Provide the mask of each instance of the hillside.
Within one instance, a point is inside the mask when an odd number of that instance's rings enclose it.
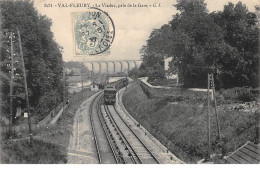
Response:
[[[82,98],[82,92],[78,93],[70,97],[70,103],[60,118],[55,126],[49,126],[47,129],[45,128],[34,131],[34,136],[33,145],[34,146],[30,147],[28,140],[26,140],[27,134],[21,134],[14,140],[4,140],[1,144],[0,152],[2,155],[0,162],[7,164],[7,163],[12,164],[18,164],[22,163],[31,164],[55,164],[59,163],[63,164],[67,162],[67,151],[68,147],[74,119],[74,116],[78,108],[82,103],[85,100],[95,93],[94,91],[84,90],[83,93],[84,98]]]
[[[144,126],[151,133],[173,152],[178,157],[188,163],[194,163],[206,157],[207,149],[207,108],[204,103],[190,104],[184,101],[178,102],[171,102],[166,99],[156,99],[147,97],[138,83],[135,83],[125,91],[123,98],[123,102],[126,108],[132,116]],[[249,140],[253,141],[255,137],[255,122],[254,115],[241,111],[229,110],[225,104],[219,110],[219,115],[221,130],[222,142],[217,142],[217,132],[215,115],[211,115],[211,124],[212,148],[214,153],[219,155],[218,161],[222,153],[226,155],[239,147]],[[213,113],[212,109],[211,113]]]

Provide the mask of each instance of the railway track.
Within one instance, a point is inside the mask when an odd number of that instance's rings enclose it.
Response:
[[[113,105],[103,105],[103,97],[104,93],[100,92],[94,99],[90,104],[90,118],[96,149],[97,156],[99,163],[119,164],[119,163],[123,164],[127,163],[136,164],[158,164],[160,163],[153,154],[150,150],[140,139],[133,131],[129,125],[122,118]]]
[[[104,92],[100,92],[94,99],[91,103],[90,106],[90,118],[92,129],[95,144],[97,153],[97,157],[100,164],[109,164],[124,163],[120,157],[120,152],[115,148],[117,148],[116,144],[113,140],[108,129],[100,116],[100,110],[101,100],[103,93]]]
[[[122,142],[125,146],[125,149],[129,152],[128,156],[130,156],[132,161],[132,163],[139,164],[159,164],[159,162],[150,150],[140,139],[133,131],[129,125],[125,122],[117,111],[114,106],[110,105],[103,105],[104,109],[106,113],[104,113],[108,116],[110,121],[113,125],[112,125],[117,132],[118,136],[119,135]]]
[[[130,158],[131,162],[131,163],[138,164],[142,163],[142,162],[137,155],[134,149],[130,144],[126,138],[125,137],[123,133],[120,129],[118,125],[116,123],[113,118],[112,119],[109,113],[108,114],[109,110],[108,112],[106,105],[103,106],[105,114],[108,118],[108,122],[109,120],[111,124],[114,129],[115,132],[116,130],[116,135],[118,135],[120,143],[122,143],[124,146],[124,150],[128,151],[127,152],[127,156]]]

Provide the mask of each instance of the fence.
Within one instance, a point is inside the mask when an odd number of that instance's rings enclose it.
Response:
[[[53,110],[42,120],[37,123],[39,125],[44,125],[45,123],[45,125],[49,123],[54,116],[62,109],[63,105],[63,103],[61,103]]]
[[[28,133],[29,129],[28,124],[23,124],[21,125],[17,125],[11,126],[11,129],[8,128],[10,128],[9,126],[1,127],[0,128],[1,129],[0,132],[2,134],[0,134],[2,138],[5,138],[7,134],[9,134],[10,131],[12,135],[13,134],[17,134],[16,135]],[[43,129],[47,128],[52,126],[48,124],[40,124],[42,125],[37,124],[33,124],[32,123],[31,128],[33,132],[41,130],[45,130]]]
[[[53,117],[55,117],[58,112],[62,109],[63,105],[63,103],[60,103],[57,107],[50,112],[44,119],[40,121],[36,124],[31,124],[31,127],[32,131],[35,131],[46,128],[50,126],[49,124]],[[4,138],[10,131],[13,134],[17,134],[28,131],[28,124],[22,124],[20,125],[14,125],[11,127],[8,126],[0,127],[0,136],[1,134]]]

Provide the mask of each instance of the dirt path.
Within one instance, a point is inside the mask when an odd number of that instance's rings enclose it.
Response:
[[[97,164],[98,160],[96,154],[95,146],[92,129],[91,127],[90,118],[89,113],[90,115],[89,109],[91,101],[100,93],[96,93],[89,98],[81,104],[79,108],[76,112],[74,119],[73,128],[73,132],[71,136],[70,137],[70,143],[68,149],[67,160],[68,158],[68,164]]]

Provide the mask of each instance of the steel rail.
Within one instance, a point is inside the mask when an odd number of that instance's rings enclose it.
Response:
[[[105,111],[109,117],[109,118],[117,130],[117,131],[119,134],[125,145],[127,149],[131,155],[131,160],[136,164],[141,163],[141,164],[143,163],[139,157],[138,156],[133,147],[132,147],[122,131],[121,130],[115,121],[109,110],[107,105],[104,105],[104,109]],[[132,150],[132,154],[131,152]],[[136,156],[136,160],[135,158]]]
[[[111,141],[111,138],[113,138],[113,137],[109,137],[109,133],[108,135],[109,131],[111,133],[106,123],[104,123],[105,121],[103,115],[101,113],[101,109],[102,97],[100,97],[97,105],[97,110],[99,119],[101,123],[103,129],[105,133],[106,137],[108,141],[112,151],[117,164],[121,162],[120,161],[118,158],[118,154],[116,154],[115,147],[114,149],[113,145]],[[124,163],[124,160],[121,161]],[[114,146],[116,145],[115,143]]]
[[[90,119],[93,135],[94,139],[97,152],[97,154],[98,160],[101,165],[102,161],[102,160],[100,151],[97,139],[95,127],[94,126],[92,114],[93,114],[93,104],[97,99],[103,92],[99,92],[101,93],[97,95],[97,97],[96,95],[92,101],[91,101],[89,110],[90,112]],[[113,154],[114,154],[113,150],[111,147]],[[109,145],[110,143],[108,139]],[[117,162],[117,158],[115,158],[116,160]],[[115,83],[114,81],[113,84]]]
[[[133,131],[121,116],[116,109],[114,105],[113,106],[113,107],[115,111],[120,118],[124,123],[130,130],[138,140],[148,152],[157,163],[160,164],[160,162],[158,160],[153,154],[145,145],[141,140]]]
[[[97,152],[98,160],[101,165],[102,162],[101,156],[98,144],[96,135],[95,130],[95,129],[92,116],[93,112],[93,104],[96,100],[98,96],[100,96],[101,93],[97,95],[90,104],[90,110],[89,108],[90,112],[90,117],[91,125],[93,133],[93,135],[94,139]]]

